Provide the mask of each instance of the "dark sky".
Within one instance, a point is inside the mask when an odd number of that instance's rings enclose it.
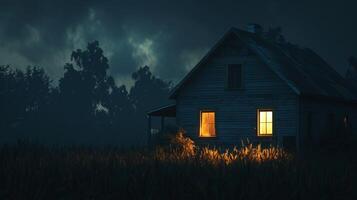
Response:
[[[291,1],[283,0],[265,0],[203,1],[152,1],[146,0],[138,1],[134,0],[126,1],[87,1],[83,0],[71,1],[8,1],[0,0],[0,64],[10,64],[15,67],[22,68],[28,65],[38,65],[44,67],[51,77],[56,80],[63,75],[63,64],[69,61],[70,54],[73,49],[84,48],[89,41],[98,40],[110,60],[111,72],[119,84],[128,82],[131,73],[138,67],[144,65],[149,65],[155,74],[164,79],[177,81],[190,69],[219,38],[226,31],[232,26],[243,29],[247,23],[259,23],[265,28],[279,26],[283,27],[283,32],[287,40],[298,45],[311,48],[319,54],[339,72],[344,74],[348,66],[347,58],[352,55],[357,55],[357,0],[344,1],[308,0]]]

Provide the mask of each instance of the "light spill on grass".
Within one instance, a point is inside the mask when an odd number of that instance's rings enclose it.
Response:
[[[228,165],[234,162],[243,161],[247,161],[259,163],[266,161],[281,160],[288,160],[293,157],[281,148],[276,147],[272,146],[264,148],[262,148],[260,144],[253,146],[253,144],[247,144],[245,145],[242,141],[242,146],[239,148],[235,147],[232,149],[226,149],[222,151],[214,147],[213,148],[205,147],[201,147],[196,146],[194,142],[189,138],[184,136],[182,132],[179,132],[176,136],[171,139],[171,143],[170,147],[162,148],[164,147],[157,147],[154,154],[154,158],[158,160],[165,161],[172,161],[179,162],[185,160],[192,160],[208,162],[208,163],[216,165],[222,163]]]

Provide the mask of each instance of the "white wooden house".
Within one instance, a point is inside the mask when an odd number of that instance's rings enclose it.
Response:
[[[318,144],[325,140],[332,140],[337,137],[345,137],[357,131],[357,89],[352,86],[319,56],[311,50],[301,48],[288,44],[281,44],[264,39],[259,27],[251,27],[249,31],[232,28],[226,33],[172,91],[170,98],[175,100],[175,104],[156,109],[148,113],[149,116],[176,117],[177,126],[185,130],[187,135],[199,144],[222,145],[240,145],[242,140],[248,139],[252,142],[274,144],[282,146],[299,147],[310,144]]]

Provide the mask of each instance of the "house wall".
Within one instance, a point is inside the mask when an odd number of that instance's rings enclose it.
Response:
[[[268,143],[277,143],[281,145],[283,140],[283,136],[296,136],[298,131],[298,99],[294,92],[267,66],[255,55],[251,53],[238,42],[240,41],[234,39],[216,51],[216,53],[209,58],[207,63],[193,76],[179,92],[177,98],[177,122],[179,126],[185,130],[187,135],[200,144],[227,145],[240,145],[242,140],[248,138],[251,142]],[[257,137],[257,110],[266,108],[273,108],[274,129],[273,133],[274,137],[268,138]],[[199,138],[200,110],[214,110],[216,113],[216,138]],[[227,90],[225,86],[226,82],[227,64],[242,64],[243,82],[243,89],[239,90]]]
[[[301,113],[300,117],[301,127],[300,133],[301,137],[301,145],[314,146],[318,145],[322,145],[325,143],[330,143],[336,140],[346,138],[350,135],[357,135],[357,105],[355,104],[339,102],[328,100],[306,98],[302,98],[300,103]],[[347,126],[345,125],[344,118],[346,116],[348,116]]]

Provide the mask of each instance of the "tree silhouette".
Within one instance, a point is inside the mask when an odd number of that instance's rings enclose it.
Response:
[[[151,72],[149,66],[145,66],[140,68],[132,74],[132,78],[135,82],[134,86],[130,90],[129,97],[134,107],[134,111],[136,123],[135,130],[136,133],[135,140],[145,143],[147,141],[146,136],[146,123],[147,125],[146,112],[152,109],[169,103],[168,99],[168,95],[172,84],[171,82],[166,82],[154,76]]]
[[[20,135],[28,137],[33,137],[37,135],[41,135],[45,129],[44,124],[49,124],[45,122],[49,119],[50,110],[50,104],[49,106],[51,92],[50,81],[44,70],[38,67],[27,67],[25,74],[19,70],[13,70],[8,66],[2,66],[0,69],[0,100],[1,120],[0,127],[2,131],[0,131],[15,137]]]
[[[60,81],[59,86],[62,112],[65,123],[66,129],[72,129],[72,132],[79,138],[90,139],[91,133],[93,129],[98,130],[90,125],[94,125],[96,121],[96,116],[104,116],[98,109],[103,108],[103,104],[108,101],[110,90],[114,85],[113,80],[107,73],[109,67],[108,60],[103,54],[103,50],[99,46],[99,41],[95,41],[88,44],[86,50],[77,50],[72,53],[71,58],[72,63],[67,63],[65,66],[65,72],[64,77]]]
[[[73,52],[71,56],[71,60],[75,63],[67,63],[65,67],[66,72],[65,72],[64,76],[60,81],[60,90],[64,97],[69,97],[78,100],[78,103],[82,104],[83,110],[88,115],[94,114],[97,107],[108,95],[109,87],[111,86],[112,78],[106,74],[109,67],[108,63],[108,59],[103,55],[103,51],[99,46],[99,42],[95,41],[88,44],[87,49],[83,51],[79,49]]]
[[[106,113],[108,118],[106,119],[102,118],[106,122],[102,122],[102,124],[106,124],[109,128],[108,133],[110,133],[109,137],[113,140],[114,139],[117,143],[124,144],[133,144],[136,142],[134,141],[129,142],[129,139],[132,134],[132,127],[135,126],[136,119],[134,119],[133,106],[129,99],[128,92],[125,86],[123,85],[119,87],[115,86],[111,86],[112,90],[106,102],[104,102],[104,106],[108,109]]]
[[[148,66],[141,67],[131,75],[135,83],[128,92],[126,86],[116,86],[114,79],[107,72],[109,68],[108,60],[104,55],[97,41],[90,42],[85,50],[79,49],[71,53],[71,62],[64,65],[65,72],[57,87],[52,86],[50,78],[41,67],[28,67],[25,71],[15,70],[8,66],[0,66],[0,122],[1,138],[5,134],[19,138],[23,137],[36,138],[43,142],[62,143],[79,143],[92,144],[109,143],[119,145],[137,145],[146,143],[146,127],[147,123],[146,112],[161,105],[169,102],[167,99],[171,84],[156,77],[152,74]]]
[[[122,122],[121,118],[122,119],[131,116],[134,110],[132,105],[129,99],[128,92],[125,86],[123,85],[119,87],[114,86],[112,91],[111,92],[109,97],[108,100],[105,105],[109,108],[108,113],[113,121],[109,122],[112,124],[116,124],[118,122]]]
[[[50,127],[48,127],[51,114],[50,107],[51,90],[50,79],[43,69],[38,67],[27,67],[24,78],[25,80],[25,99],[24,99],[26,107],[25,108],[25,114],[24,119],[25,123],[23,133],[27,130],[31,130],[36,133],[36,135],[40,136],[46,133]]]
[[[22,120],[24,116],[26,106],[24,101],[25,93],[25,86],[24,75],[21,71],[17,70],[13,70],[8,66],[1,66],[0,69],[0,116],[1,114],[0,120],[1,132],[6,133],[13,134],[19,124]]]

